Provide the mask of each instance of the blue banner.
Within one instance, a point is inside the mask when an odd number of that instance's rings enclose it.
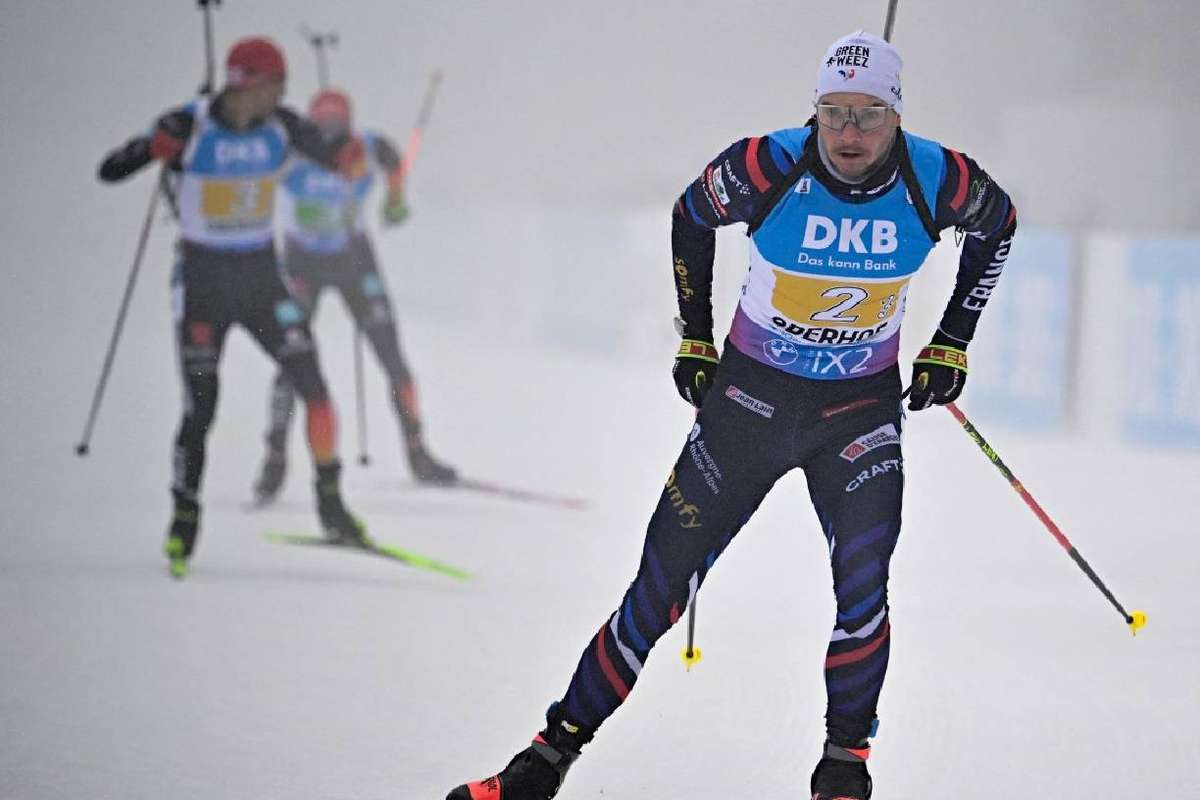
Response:
[[[983,313],[977,333],[969,349],[970,371],[963,403],[983,424],[991,421],[1028,430],[1051,431],[1060,428],[1066,421],[1072,373],[1072,349],[1079,310],[1075,274],[1075,244],[1067,233],[1020,229],[1014,240],[1011,254],[995,291]]]
[[[1126,325],[1131,335],[1125,339],[1125,351],[1119,365],[1113,365],[1129,374],[1121,406],[1121,429],[1127,439],[1145,444],[1174,447],[1200,447],[1200,237],[1131,241],[1128,250],[1126,273],[1129,291]]]

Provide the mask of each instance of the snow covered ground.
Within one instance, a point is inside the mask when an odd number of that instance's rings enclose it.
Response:
[[[473,337],[447,333],[419,314],[404,320],[408,350],[421,376],[432,445],[472,475],[589,498],[592,510],[577,512],[409,486],[377,373],[370,373],[373,467],[348,467],[348,496],[379,537],[469,568],[478,576],[467,584],[350,554],[283,548],[259,538],[267,528],[312,528],[307,462],[298,439],[294,471],[279,508],[254,514],[242,510],[257,463],[269,368],[247,337],[237,335],[227,353],[225,390],[211,444],[202,538],[191,578],[173,583],[158,552],[167,511],[167,453],[177,401],[166,337],[162,294],[134,315],[90,458],[77,461],[70,451],[100,341],[59,349],[57,360],[7,353],[24,389],[5,392],[4,557],[0,561],[0,720],[0,796],[7,798],[440,798],[453,784],[494,772],[537,729],[544,706],[561,693],[581,647],[618,600],[636,565],[644,524],[690,420],[660,364],[620,364],[539,350],[506,350],[503,358],[476,358]],[[1058,798],[1194,797],[1200,788],[1188,763],[1200,665],[1193,456],[1139,455],[994,431],[994,444],[1126,604],[1148,610],[1151,623],[1136,640],[944,411],[909,420],[906,522],[891,581],[895,640],[873,766],[880,798],[1007,798],[1027,789]],[[698,634],[705,661],[689,674],[679,661],[683,625],[664,638],[630,699],[573,770],[563,798],[801,796],[822,736],[822,654],[833,610],[824,546],[798,474],[782,481],[712,574],[700,596]],[[349,353],[350,329],[331,303],[321,325],[326,353]],[[348,357],[329,368],[341,407],[350,408]],[[352,455],[352,419],[343,417],[343,453]]]

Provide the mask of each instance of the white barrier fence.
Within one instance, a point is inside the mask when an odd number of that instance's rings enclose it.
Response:
[[[1105,438],[1151,447],[1200,448],[1200,238],[1134,239],[1110,235],[1075,236],[1026,226],[1019,231],[1007,268],[970,349],[972,371],[963,407],[983,424],[1014,427],[1030,432]],[[619,214],[503,205],[490,210],[418,209],[419,223],[400,233],[380,236],[378,249],[402,314],[434,315],[447,325],[478,332],[479,352],[469,355],[502,354],[506,342],[514,341],[630,363],[631,368],[669,368],[676,341],[670,321],[676,311],[669,259],[669,205],[660,209],[630,209]],[[906,363],[934,330],[953,284],[958,252],[948,232],[911,287],[901,357]],[[714,297],[719,336],[728,324],[745,271],[746,243],[739,229],[719,232]]]

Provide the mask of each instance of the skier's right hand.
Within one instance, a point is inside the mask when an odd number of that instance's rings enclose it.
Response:
[[[402,195],[398,193],[390,194],[389,195],[383,207],[382,214],[384,224],[390,227],[402,224],[410,215],[410,210]]]
[[[705,395],[712,384],[719,361],[719,354],[714,344],[710,341],[684,338],[681,342],[674,364],[672,375],[679,393],[682,398],[698,409],[701,407]]]

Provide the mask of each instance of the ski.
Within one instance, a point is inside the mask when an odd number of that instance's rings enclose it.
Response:
[[[589,501],[581,498],[544,492],[488,481],[469,478],[458,478],[452,483],[443,483],[412,481],[399,484],[401,488],[412,489],[460,490],[493,496],[505,499],[578,511],[583,511],[589,508]],[[397,488],[398,484],[394,481],[385,481],[377,485],[381,488]]]
[[[318,535],[303,533],[268,531],[264,537],[275,543],[294,545],[338,548],[378,556],[403,563],[409,566],[446,575],[461,580],[469,580],[472,576],[468,571],[395,546],[376,542],[372,542],[367,546],[339,543]]]
[[[487,481],[468,478],[461,478],[452,487],[496,496],[513,500],[541,504],[581,511],[588,509],[588,502],[584,499],[531,490]]]

